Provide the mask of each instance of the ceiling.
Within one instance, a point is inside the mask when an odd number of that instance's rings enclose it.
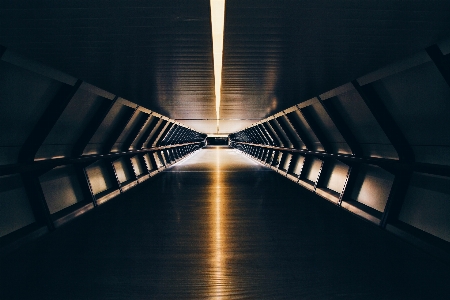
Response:
[[[330,0],[326,1],[270,0],[227,0],[226,5],[220,133],[227,133],[239,130],[267,116],[348,82],[396,60],[415,53],[450,36],[450,1],[400,1],[386,0],[368,1]],[[209,0],[85,0],[9,1],[5,0],[0,2],[0,44],[15,51],[81,79],[147,108],[177,120],[201,132],[210,133],[216,131],[212,45]]]

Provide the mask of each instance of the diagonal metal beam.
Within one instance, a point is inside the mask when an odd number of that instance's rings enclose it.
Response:
[[[262,123],[262,125],[266,130],[266,131],[271,137],[273,141],[275,146],[279,146],[282,147],[282,143],[280,139],[277,135],[273,128],[272,127],[269,122],[266,122]]]
[[[163,119],[158,118],[158,122],[157,123],[151,131],[149,135],[144,143],[143,147],[146,148],[151,148],[155,141],[158,137],[160,133],[166,125],[167,121]]]
[[[26,162],[33,161],[36,154],[39,149],[63,112],[80,86],[83,81],[79,80],[72,86],[65,84],[61,87],[44,112],[38,121],[20,149],[18,159],[19,162]]]
[[[450,86],[450,56],[449,54],[445,55],[444,56],[440,49],[437,45],[433,45],[427,48],[426,47],[426,51],[432,60],[443,77],[449,86]]]
[[[277,118],[278,123],[283,130],[286,135],[292,144],[294,148],[300,149],[302,146],[299,142],[297,138],[295,137],[293,132],[288,128],[291,127],[291,126],[288,121],[285,114],[283,114],[283,116],[278,117],[280,118]]]
[[[147,117],[143,114],[130,131],[124,141],[121,148],[122,151],[127,151],[130,147],[143,128],[143,127],[147,121],[150,117],[148,114]],[[136,113],[138,113],[138,110],[136,110]]]
[[[340,195],[338,204],[341,205],[343,200],[344,201],[349,201],[351,198],[351,194],[356,186],[357,180],[358,175],[360,171],[360,164],[354,163],[348,163],[346,164],[350,166],[349,167],[347,174],[346,179],[342,193]]]
[[[274,119],[269,120],[269,123],[285,147],[290,148],[290,145],[293,145],[291,141],[290,141],[288,137],[285,133],[283,129],[279,125],[279,124],[275,117]]]
[[[150,120],[150,124],[147,127],[147,128],[143,134],[139,139],[136,144],[135,148],[138,149],[144,148],[143,147],[145,142],[148,138],[151,133],[158,122],[159,120],[160,119],[152,115],[149,117],[153,118]]]
[[[331,99],[324,101],[318,96],[319,103],[321,104],[332,121],[346,142],[349,146],[351,150],[354,155],[363,156],[363,151],[358,141],[352,132],[350,128],[344,120],[344,119],[338,112],[336,108]]]
[[[388,223],[395,223],[398,219],[400,212],[406,196],[407,190],[409,186],[411,179],[412,175],[412,171],[407,170],[404,170],[397,172],[395,177],[386,203],[385,208],[380,221],[379,225],[384,229]]]
[[[174,124],[175,123],[168,122],[167,123],[157,138],[154,143],[155,146],[163,146],[162,143],[162,142],[167,135],[168,133],[172,128]]]
[[[293,117],[289,117],[289,114],[287,114],[285,115],[287,119],[291,124],[293,128],[304,144],[306,148],[310,150],[314,149],[314,144],[304,131],[303,126],[298,120]],[[299,113],[301,113],[298,108],[297,109]]]
[[[325,134],[320,127],[314,117],[310,114],[311,113],[303,108],[298,108],[300,112],[306,121],[317,138],[322,145],[325,151],[331,153],[333,153],[331,144]]]
[[[131,120],[133,116],[137,111],[138,110],[138,106],[134,109],[126,106],[126,111],[122,114],[124,115],[119,116],[119,119],[114,128],[109,134],[109,135],[103,143],[102,148],[102,153],[109,153],[112,149],[114,145],[122,133],[123,131]]]
[[[76,164],[74,166],[76,177],[79,183],[83,196],[84,200],[87,202],[92,202],[94,206],[97,206],[97,202],[95,197],[88,177],[86,172],[85,165],[86,164]]]
[[[80,156],[89,142],[108,114],[118,98],[117,96],[112,100],[105,99],[92,118],[78,139],[75,143],[72,149],[71,156],[74,157]]]
[[[23,183],[25,192],[27,196],[37,223],[47,226],[49,231],[53,231],[55,228],[45,197],[42,187],[39,180],[38,175],[33,172],[26,173],[22,173],[21,176]]]
[[[371,112],[374,117],[389,140],[396,150],[400,160],[411,162],[415,160],[414,153],[409,143],[392,116],[381,100],[374,88],[369,84],[362,86],[355,80],[351,82]]]
[[[254,126],[254,127],[257,132],[258,132],[261,137],[263,141],[263,144],[268,145],[270,144],[270,142],[268,138],[262,129],[257,125]]]

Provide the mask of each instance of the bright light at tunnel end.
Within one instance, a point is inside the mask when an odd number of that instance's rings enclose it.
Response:
[[[210,0],[212,29],[213,49],[214,72],[215,84],[216,113],[217,126],[216,133],[219,133],[219,128],[221,93],[222,62],[223,54],[224,24],[225,12],[225,0]]]

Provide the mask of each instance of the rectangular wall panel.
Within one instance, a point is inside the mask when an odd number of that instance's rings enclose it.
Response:
[[[289,173],[293,175],[299,176],[302,171],[302,169],[304,165],[305,159],[305,157],[300,155],[296,155],[292,161],[289,167]]]
[[[158,169],[162,167],[164,167],[164,162],[161,156],[160,152],[154,152],[152,153],[156,164],[156,166]]]
[[[281,170],[286,171],[289,169],[289,165],[293,156],[291,153],[286,153],[284,157],[283,156],[283,161],[280,167]]]
[[[156,170],[157,168],[157,167],[154,157],[152,153],[148,153],[144,155],[144,159],[146,163],[149,170],[149,171]]]
[[[113,164],[118,179],[120,183],[123,183],[133,179],[134,175],[132,172],[134,171],[130,169],[129,164],[124,160],[129,160],[128,156],[123,158],[114,161]]]
[[[330,169],[330,173],[328,178],[325,182],[325,187],[335,192],[340,193],[342,192],[344,185],[346,181],[349,167],[346,165],[338,161],[333,161],[333,165]]]
[[[114,182],[115,178],[112,178],[112,175],[108,173],[108,170],[104,164],[106,162],[100,161],[92,164],[86,168],[86,170],[93,192],[95,195],[114,187]]]
[[[395,176],[377,166],[367,165],[362,165],[359,172],[356,185],[351,195],[352,199],[379,211],[381,212],[384,210],[392,185]]]
[[[77,180],[75,172],[71,166],[67,167],[59,167],[52,170],[39,177],[39,178],[49,210],[51,214],[55,213],[76,203],[84,200],[80,186]]]
[[[0,177],[0,237],[4,236],[14,231],[31,224],[36,221],[34,216],[20,177],[19,175],[12,175],[10,176],[6,176]]]
[[[146,173],[145,167],[143,166],[142,165],[141,160],[137,157],[139,156],[135,156],[131,158],[131,160],[132,164],[137,176],[139,176],[145,173]]]
[[[307,163],[304,167],[305,169],[303,170],[301,178],[309,181],[313,183],[317,181],[323,161],[317,158],[312,157],[308,157],[307,159]]]
[[[450,243],[450,178],[442,177],[418,173],[414,173],[401,211],[399,216],[399,220],[440,238]]]

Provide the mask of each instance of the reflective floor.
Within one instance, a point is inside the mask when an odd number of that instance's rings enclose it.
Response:
[[[225,147],[211,147],[199,151],[181,163],[94,210],[2,259],[0,267],[0,299],[426,299],[447,299],[450,291],[450,267],[371,224],[359,219],[233,150]]]

